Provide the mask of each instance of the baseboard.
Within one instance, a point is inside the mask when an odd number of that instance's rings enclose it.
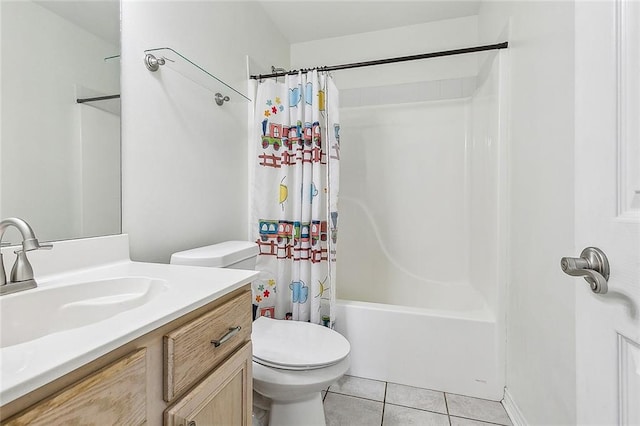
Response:
[[[519,408],[510,394],[507,388],[505,388],[504,393],[504,397],[501,402],[510,419],[514,426],[528,426],[527,422]]]

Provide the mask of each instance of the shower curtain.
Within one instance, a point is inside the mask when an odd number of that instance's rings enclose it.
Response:
[[[257,309],[257,315],[311,322],[333,327],[334,320],[336,251],[338,222],[337,200],[338,196],[339,151],[338,92],[329,73],[314,71],[306,74],[286,75],[284,83],[269,79],[258,83],[255,97],[251,140],[253,167],[251,203],[251,221],[252,237],[260,249],[256,269],[260,271],[260,278],[253,283],[253,302]]]

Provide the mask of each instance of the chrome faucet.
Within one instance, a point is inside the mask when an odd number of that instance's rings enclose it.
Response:
[[[18,218],[8,218],[0,221],[0,246],[6,229],[10,226],[16,227],[22,235],[22,250],[14,251],[17,256],[10,275],[10,280],[7,281],[4,265],[1,252],[0,255],[0,295],[12,293],[37,287],[37,284],[34,278],[33,269],[26,256],[26,252],[39,249],[52,249],[52,244],[40,244],[35,235],[32,229],[26,221]]]

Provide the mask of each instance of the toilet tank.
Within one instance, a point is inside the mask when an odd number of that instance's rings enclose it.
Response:
[[[256,243],[245,241],[227,241],[222,243],[196,248],[179,252],[172,254],[170,263],[178,265],[200,266],[226,268],[254,270],[259,249]]]

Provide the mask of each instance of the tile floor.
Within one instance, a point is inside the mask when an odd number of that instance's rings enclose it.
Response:
[[[324,396],[324,406],[327,426],[343,425],[348,426],[362,425],[403,426],[407,425],[460,426],[492,426],[496,425],[513,426],[502,405],[498,402],[379,381],[350,376],[344,376],[340,381],[330,387]]]

